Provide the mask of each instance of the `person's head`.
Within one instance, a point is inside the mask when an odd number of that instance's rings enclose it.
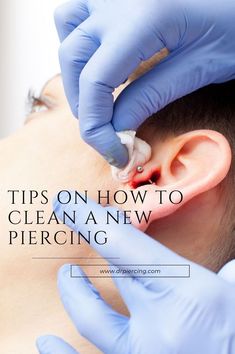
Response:
[[[129,192],[131,186],[119,184],[112,179],[109,165],[92,149],[83,142],[79,134],[78,123],[73,117],[66,101],[60,76],[56,76],[44,88],[42,94],[45,103],[35,101],[34,108],[43,108],[28,117],[28,123],[16,133],[0,142],[0,221],[1,233],[3,241],[0,254],[1,261],[4,307],[3,315],[4,323],[3,337],[2,341],[5,352],[21,351],[33,353],[35,337],[44,332],[51,331],[61,336],[65,335],[70,343],[91,353],[93,349],[77,333],[63,312],[57,296],[56,283],[56,275],[58,268],[66,262],[98,263],[90,257],[98,257],[85,241],[79,246],[67,244],[59,246],[45,242],[44,246],[40,244],[41,231],[47,230],[52,237],[58,230],[64,230],[68,236],[70,230],[64,225],[47,224],[52,212],[52,200],[57,192],[64,189],[81,191],[88,190],[91,198],[96,198],[98,189],[104,191],[109,190],[111,196],[118,190],[122,189]],[[182,255],[216,271],[228,260],[234,256],[234,171],[231,162],[231,150],[234,158],[234,144],[235,128],[233,92],[235,84],[231,83],[205,88],[171,104],[146,122],[138,131],[138,135],[152,145],[152,157],[144,167],[144,172],[136,177],[133,182],[136,190],[145,188],[166,190],[179,189],[184,193],[184,200],[180,205],[168,203],[166,198],[163,205],[158,205],[159,196],[154,194],[150,200],[150,207],[154,212],[154,218],[146,230],[148,234]],[[107,301],[118,311],[123,311],[123,306],[111,279],[91,279]],[[8,220],[9,212],[15,209],[19,210],[23,221],[18,225],[11,225]],[[22,191],[37,190],[39,195],[31,205],[26,192],[24,205]],[[16,205],[11,205],[7,190],[20,190]],[[156,186],[139,186],[139,181],[150,176],[156,182]],[[13,246],[9,246],[9,231],[13,228],[19,235]],[[38,245],[28,245],[28,231],[33,229]],[[25,315],[29,324],[34,320],[34,325],[27,329],[28,336],[26,342],[21,340],[25,330]],[[45,223],[40,222],[36,225],[35,214],[37,210],[43,210]],[[40,193],[43,189],[48,191],[49,204],[44,205]],[[124,209],[136,210],[139,206],[129,203]],[[24,224],[25,210],[28,210],[28,225]],[[25,245],[22,245],[22,234],[23,230]],[[32,257],[45,257],[33,261]],[[83,265],[85,273],[90,268]],[[12,323],[12,310],[15,315]],[[17,348],[11,348],[17,342]],[[152,175],[156,169],[158,174]]]
[[[234,176],[230,145],[234,156],[234,144],[235,128],[233,94],[235,83],[231,82],[221,85],[209,86],[171,104],[147,120],[137,132],[138,136],[147,141],[152,147],[152,157],[144,167],[144,173],[135,176],[133,185],[135,189],[152,189],[150,204],[145,207],[153,210],[153,220],[146,230],[148,234],[182,255],[215,270],[219,269],[227,260],[234,256],[234,246],[235,242],[233,217],[234,211]],[[44,104],[36,101],[36,105],[42,105],[43,110],[29,115],[28,124],[16,134],[1,143],[5,155],[1,155],[2,177],[7,189],[29,189],[48,190],[52,200],[54,194],[62,189],[88,190],[91,197],[97,195],[97,190],[110,190],[110,196],[119,189],[130,190],[130,184],[122,185],[112,180],[109,165],[92,149],[81,140],[77,126],[77,122],[72,116],[65,98],[60,76],[56,76],[43,89],[42,95],[49,103],[49,109],[44,109]],[[59,247],[57,254],[62,255],[69,251],[74,255],[91,253],[89,246],[84,243],[80,248],[72,247]],[[169,193],[173,190],[181,190],[184,196],[182,203],[174,204],[168,201]],[[148,180],[157,170],[158,174],[155,186],[148,186]],[[154,192],[157,189],[166,190],[163,195],[163,204],[159,205],[159,194]],[[131,203],[122,207],[135,211],[139,206]],[[43,247],[43,252],[51,253],[52,247]],[[34,208],[42,207],[38,199]],[[48,215],[52,212],[50,203],[47,210]],[[46,227],[38,224],[38,232]],[[143,180],[145,185],[141,187]],[[47,227],[53,229],[52,225]]]
[[[166,217],[159,220],[156,209],[156,218],[147,231],[161,241],[181,254],[217,271],[226,261],[235,257],[235,222],[234,218],[235,204],[234,200],[235,182],[235,102],[234,98],[235,80],[223,84],[207,86],[172,103],[151,117],[140,128],[138,133],[139,137],[146,137],[153,147],[153,155],[151,161],[145,166],[146,176],[153,169],[160,171],[158,178],[157,185],[166,190],[178,189],[182,191],[185,199],[178,210],[175,206],[169,203],[166,207]],[[142,179],[144,176],[136,176]]]

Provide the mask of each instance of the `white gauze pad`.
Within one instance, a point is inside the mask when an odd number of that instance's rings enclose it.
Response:
[[[115,167],[111,166],[112,174],[113,178],[117,181],[124,183],[126,183],[130,181],[136,173],[137,166],[142,166],[150,160],[151,154],[151,148],[149,144],[139,138],[136,137],[136,131],[124,131],[122,132],[118,132],[117,134],[121,141],[121,143],[127,147],[129,156],[129,162],[127,166],[123,169],[119,169]]]

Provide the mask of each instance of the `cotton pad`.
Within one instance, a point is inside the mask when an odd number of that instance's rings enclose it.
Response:
[[[136,137],[136,131],[124,131],[122,132],[118,132],[117,134],[121,141],[121,143],[127,147],[129,156],[129,162],[127,166],[123,169],[119,169],[115,167],[111,167],[112,173],[113,178],[117,181],[124,183],[131,181],[133,177],[137,172],[137,166],[142,166],[150,160],[151,154],[151,146],[141,139]]]

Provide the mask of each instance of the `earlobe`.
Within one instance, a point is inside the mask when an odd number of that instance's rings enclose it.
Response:
[[[150,223],[160,218],[164,217],[173,213],[186,203],[198,195],[206,192],[217,186],[227,175],[231,165],[231,151],[230,146],[226,138],[221,134],[212,130],[196,130],[179,136],[170,138],[152,147],[153,151],[152,158],[144,167],[144,172],[141,176],[137,176],[133,180],[131,186],[135,193],[147,191],[144,203],[135,203],[127,206],[132,210],[148,213],[152,211],[147,223],[144,221],[140,223],[134,216],[130,221],[137,227],[143,230],[147,229]]]

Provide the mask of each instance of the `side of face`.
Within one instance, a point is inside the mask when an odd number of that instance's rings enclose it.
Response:
[[[230,226],[226,219],[226,203],[228,191],[220,186],[226,177],[231,163],[231,151],[228,143],[224,136],[214,131],[204,130],[194,131],[178,136],[169,136],[165,139],[161,139],[160,131],[158,137],[154,136],[146,123],[138,135],[152,145],[152,156],[150,160],[144,167],[144,173],[134,176],[135,190],[147,190],[149,198],[144,206],[146,212],[153,210],[151,223],[138,225],[135,219],[132,220],[135,225],[170,248],[184,256],[204,265],[214,270],[218,270],[226,260],[231,249]],[[134,186],[118,184],[111,179],[110,168],[99,155],[81,140],[76,120],[72,117],[65,98],[60,77],[56,77],[46,85],[42,94],[54,102],[54,107],[48,110],[31,115],[29,123],[14,136],[2,142],[2,148],[5,153],[1,157],[1,164],[5,172],[2,176],[6,186],[17,189],[48,189],[51,197],[59,190],[65,189],[88,190],[91,198],[97,196],[97,190],[110,190],[111,195],[121,188],[129,192]],[[166,196],[173,190],[180,190],[183,194],[184,198],[181,204],[173,204],[166,198],[163,204],[158,204],[155,189],[167,191]],[[143,209],[143,205],[128,203],[123,207],[128,210],[133,210]],[[147,183],[148,179],[156,170],[160,174],[153,186]],[[79,251],[84,255],[91,252],[85,244]],[[74,254],[78,252],[69,248],[62,251]],[[138,187],[144,180],[146,185]],[[48,216],[52,210],[48,205]],[[11,153],[16,150],[16,154]]]

